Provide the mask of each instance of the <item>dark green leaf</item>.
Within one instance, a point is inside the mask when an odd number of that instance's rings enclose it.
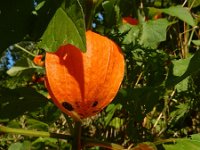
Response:
[[[59,7],[51,20],[47,28],[42,37],[42,41],[40,42],[39,46],[47,51],[51,52],[55,52],[61,45],[70,44],[74,45],[84,51],[86,50],[85,31],[85,25],[83,13],[82,8],[78,1],[69,0],[65,0],[63,4]]]
[[[102,6],[104,10],[105,14],[105,19],[104,17],[107,26],[110,27],[114,25],[118,22],[119,18],[119,12],[118,1],[116,0],[111,0],[107,1],[104,1],[102,4]]]
[[[32,13],[36,14],[34,16],[34,23],[32,24],[32,28],[31,37],[35,40],[37,41],[42,35],[45,31],[49,23],[56,11],[60,6],[63,0],[43,0],[42,2],[38,3],[39,4],[35,7],[35,11]]]
[[[20,41],[27,35],[32,27],[31,25],[32,23],[32,12],[34,8],[33,7],[33,0],[9,0],[5,1],[1,1],[0,4],[0,22],[1,20],[0,27],[0,53],[4,50],[10,45]]]
[[[39,120],[47,124],[51,124],[55,122],[60,116],[61,115],[61,111],[51,102],[48,103],[48,104],[43,107],[38,111],[35,111],[31,113],[31,115],[34,119]],[[43,114],[43,116],[42,116],[39,114]]]
[[[121,89],[118,94],[117,99],[119,99],[124,109],[131,114],[135,115],[135,117],[134,119],[138,121],[142,121],[144,116],[142,114],[150,112],[153,108],[158,102],[160,98],[160,97],[163,93],[163,88],[161,87],[142,87],[144,88],[139,88],[131,89],[133,88],[125,89]],[[144,106],[142,109],[141,106]],[[128,104],[125,103],[128,102]]]
[[[48,99],[34,90],[35,89],[27,88],[18,88],[13,90],[2,88],[0,90],[0,118],[3,119],[12,119],[20,116],[27,112],[31,112],[36,110],[40,107],[44,107],[45,105],[48,101]]]
[[[183,117],[187,114],[188,114],[189,108],[188,103],[184,104],[181,104],[177,106],[175,110],[170,113],[169,118],[170,118],[168,122],[171,127],[172,127]]]

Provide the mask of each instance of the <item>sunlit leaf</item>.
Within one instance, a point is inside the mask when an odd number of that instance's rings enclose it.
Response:
[[[29,141],[24,141],[23,143],[17,142],[18,143],[13,143],[9,146],[8,150],[27,150],[31,149],[31,142]]]
[[[144,45],[146,47],[156,48],[160,42],[165,41],[166,39],[166,31],[167,27],[169,24],[169,22],[165,19],[160,19],[156,20],[151,20],[143,23],[145,24],[142,24],[142,32],[139,43],[142,45]]]
[[[176,65],[173,65],[173,75],[167,80],[167,84],[170,86],[178,84],[180,82],[189,76],[195,73],[200,70],[200,53],[198,50],[193,56],[186,59],[174,61],[173,63]],[[175,77],[172,77],[173,76]]]
[[[184,7],[177,5],[179,6],[173,6],[169,8],[163,9],[161,9],[162,12],[172,16],[174,16],[187,23],[192,26],[195,26],[196,24],[190,13],[188,8]]]
[[[121,104],[112,104],[108,105],[108,107],[106,108],[107,116],[105,118],[105,125],[107,126],[110,122],[111,121],[114,114],[116,110],[121,108]]]
[[[11,144],[11,146],[7,149],[10,150],[21,150],[23,148],[23,144],[19,142],[15,143]]]
[[[110,126],[112,126],[116,129],[118,129],[124,124],[124,120],[118,117],[114,117],[110,123]]]
[[[131,44],[132,42],[133,46],[136,42],[138,38],[140,31],[138,26],[132,26],[130,30],[126,35],[123,40],[123,44]]]
[[[163,146],[165,149],[166,150],[190,150],[188,149],[198,150],[200,146],[200,134],[195,134],[190,137],[181,139],[174,140],[177,142],[170,144],[163,144]]]
[[[41,39],[42,40],[39,45],[42,48],[47,51],[51,52],[55,52],[61,45],[70,44],[74,45],[84,51],[86,50],[85,31],[85,25],[83,13],[82,8],[78,1],[69,0],[65,0],[63,4],[58,8],[55,14],[51,20],[48,26]]]
[[[192,43],[198,46],[200,46],[200,40],[192,40]]]
[[[7,71],[7,74],[11,76],[13,76],[20,75],[23,71],[27,71],[30,70],[28,71],[34,72],[32,71],[38,69],[42,70],[44,68],[36,66],[33,62],[33,61],[28,58],[23,58],[25,59],[20,59],[20,60],[16,62],[15,66],[14,66]]]
[[[174,66],[173,70],[173,74],[176,76],[180,76],[184,74],[188,67],[189,63],[191,59],[191,57],[190,57],[186,59],[182,59],[173,61],[172,62]],[[185,91],[188,89],[188,82],[189,78],[187,77],[184,79],[175,86],[178,92]]]

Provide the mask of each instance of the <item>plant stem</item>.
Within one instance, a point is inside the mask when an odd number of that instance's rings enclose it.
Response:
[[[81,144],[81,124],[83,124],[79,121],[76,121],[75,123],[74,132],[74,136],[72,137],[74,137],[72,145],[73,150],[81,150],[82,145]]]
[[[71,140],[72,139],[71,135],[66,135],[62,134],[52,133],[41,131],[29,130],[23,129],[11,128],[3,126],[0,125],[0,134],[1,132],[5,133],[18,134],[28,136],[41,137],[45,137],[58,138],[65,139],[67,138]]]
[[[17,44],[14,44],[15,47],[20,49],[21,50],[34,57],[37,56],[35,55],[24,48]]]
[[[81,122],[76,121],[74,131],[74,136],[64,134],[52,133],[41,131],[30,130],[22,129],[11,128],[3,126],[0,125],[0,133],[5,133],[18,134],[27,136],[42,137],[58,138],[61,139],[73,140],[73,150],[81,150],[81,147],[86,146],[97,146],[109,149],[119,150],[123,150],[124,148],[120,145],[113,143],[109,143],[101,141],[99,141],[95,139],[93,139],[81,137]],[[83,143],[84,145],[81,144]]]
[[[37,131],[31,130],[19,129],[11,128],[3,126],[0,126],[0,132],[9,133],[15,134],[19,134],[29,136],[33,136],[38,137],[39,136],[46,137],[50,137],[50,133],[49,132]]]

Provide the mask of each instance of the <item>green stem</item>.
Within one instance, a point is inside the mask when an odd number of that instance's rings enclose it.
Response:
[[[14,44],[15,47],[20,49],[21,50],[34,57],[37,56],[35,55],[24,48],[17,44]]]
[[[67,138],[71,140],[72,139],[71,135],[66,135],[62,134],[52,133],[41,131],[30,130],[22,129],[13,128],[2,126],[0,124],[0,134],[1,132],[5,133],[18,134],[28,136],[41,137],[45,137],[58,138],[65,139]]]
[[[75,150],[81,150],[82,145],[81,142],[81,124],[83,124],[79,121],[76,121],[75,123],[74,132],[74,136],[72,137],[74,137],[72,145],[72,148]]]
[[[97,146],[109,149],[121,150],[125,149],[122,146],[114,143],[109,143],[101,141],[99,141],[95,139],[93,139],[81,137],[81,122],[76,122],[75,124],[74,133],[74,137],[73,137],[70,135],[62,134],[52,133],[41,131],[28,130],[22,129],[11,128],[3,126],[0,125],[0,133],[5,133],[18,134],[27,136],[42,137],[46,137],[57,138],[62,139],[73,140],[73,150],[79,150],[84,146]],[[82,142],[85,145],[81,145]]]
[[[11,128],[3,126],[0,126],[0,132],[9,133],[15,134],[19,134],[29,136],[33,136],[38,137],[39,136],[46,137],[50,137],[50,133],[41,131],[35,131],[31,130],[19,129]]]

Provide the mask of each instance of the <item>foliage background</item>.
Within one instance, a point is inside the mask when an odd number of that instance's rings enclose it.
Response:
[[[200,14],[200,0],[194,0],[177,1],[169,0],[138,1],[134,0],[101,0],[97,1],[71,0],[18,0],[12,1],[0,2],[0,19],[2,22],[0,25],[0,52],[1,56],[0,73],[0,127],[4,126],[13,128],[42,131],[66,134],[71,134],[74,126],[73,120],[59,111],[48,97],[48,93],[45,87],[44,82],[45,68],[37,65],[33,63],[34,56],[41,54],[45,54],[46,51],[55,51],[60,45],[70,43],[75,45],[85,51],[85,30],[89,28],[98,33],[106,36],[115,41],[123,50],[126,61],[126,71],[123,82],[116,98],[105,110],[93,117],[84,120],[82,136],[96,139],[110,143],[116,143],[130,149],[144,148],[173,150],[174,149],[198,149],[200,138],[200,111],[199,113],[200,81],[199,79],[200,57],[199,49],[200,45],[200,32],[199,28]],[[19,134],[6,134],[0,131],[0,149],[18,150],[25,149],[71,149],[71,139],[44,137],[23,136]],[[137,19],[139,23],[136,25],[132,25],[122,22],[122,18],[126,16],[130,16]],[[99,147],[88,147],[85,149],[103,149]]]

